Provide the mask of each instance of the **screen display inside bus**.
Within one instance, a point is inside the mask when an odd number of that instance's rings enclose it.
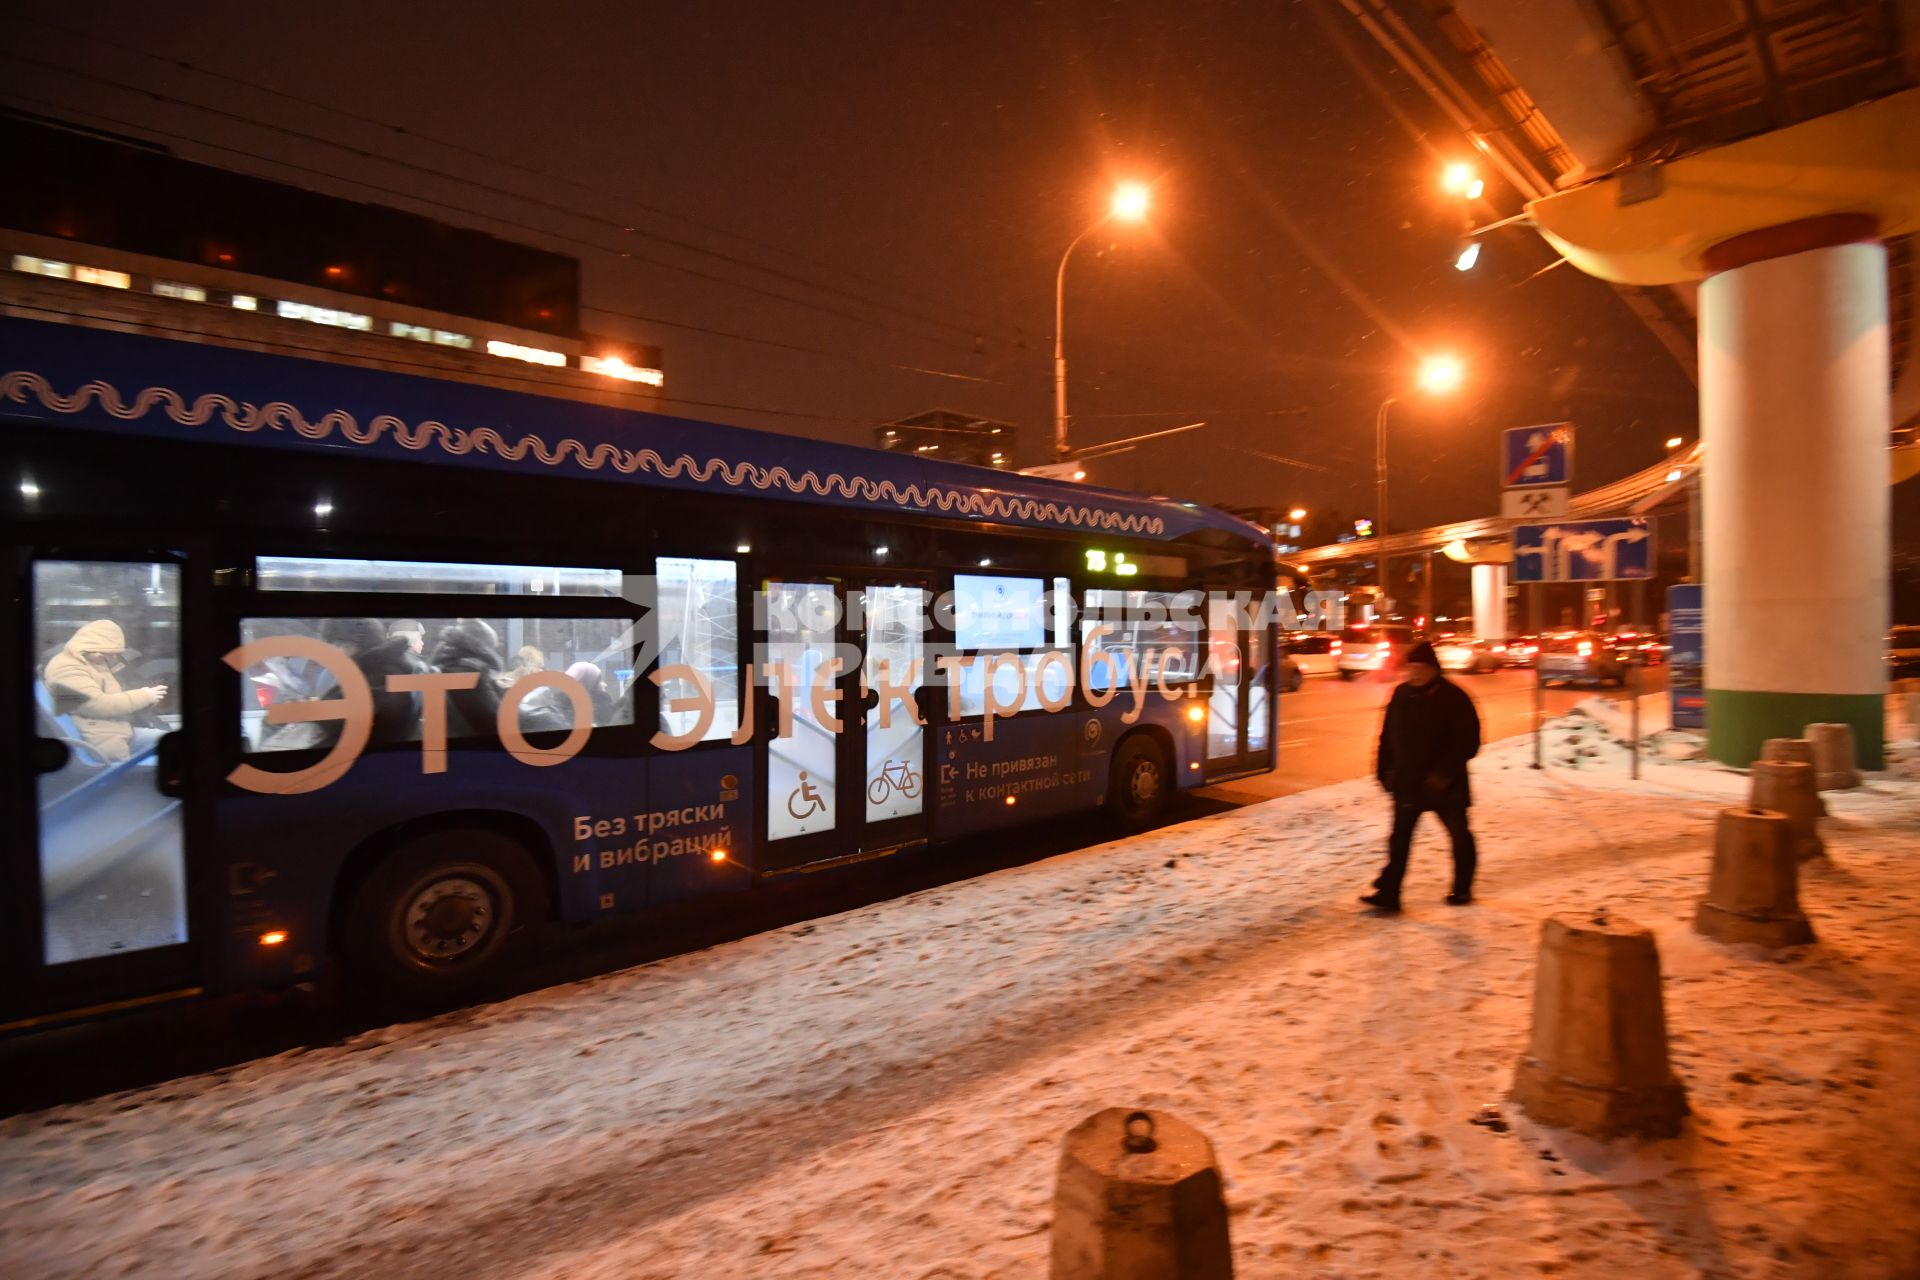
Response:
[[[954,628],[957,647],[963,650],[1036,648],[1046,645],[1047,619],[1045,580],[1037,578],[955,574]]]

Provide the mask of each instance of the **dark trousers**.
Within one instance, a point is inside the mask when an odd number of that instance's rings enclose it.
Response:
[[[1399,900],[1408,862],[1413,832],[1423,810],[1416,805],[1396,803],[1387,864],[1375,881],[1375,889],[1384,899],[1394,902]],[[1466,807],[1460,806],[1432,810],[1450,836],[1453,862],[1452,893],[1470,895],[1477,864],[1477,846],[1468,824]]]

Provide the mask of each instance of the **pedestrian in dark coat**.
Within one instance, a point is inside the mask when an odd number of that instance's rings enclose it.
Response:
[[[475,673],[479,677],[471,689],[451,690],[446,694],[449,739],[494,736],[497,732],[497,714],[501,698],[502,663],[497,632],[482,619],[462,619],[441,632],[428,659],[434,667],[445,674]]]
[[[1432,811],[1450,834],[1454,871],[1448,903],[1459,906],[1471,902],[1478,851],[1466,817],[1471,798],[1467,762],[1477,753],[1481,739],[1479,718],[1470,696],[1442,675],[1433,647],[1424,641],[1414,646],[1405,661],[1405,680],[1395,689],[1385,712],[1378,747],[1376,776],[1393,800],[1394,816],[1387,864],[1362,900],[1385,914],[1398,913],[1413,832],[1421,813]]]
[[[369,683],[373,714],[369,740],[374,744],[411,741],[418,738],[418,694],[387,688],[390,676],[427,673],[427,665],[414,655],[406,638],[391,635],[376,618],[334,618],[324,621],[319,632],[322,640],[349,655]],[[339,737],[341,722],[324,723],[320,745],[330,745]],[[341,692],[335,687],[324,696],[338,698]]]

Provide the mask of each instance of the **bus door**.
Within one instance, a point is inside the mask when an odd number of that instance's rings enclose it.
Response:
[[[1210,593],[1207,610],[1208,661],[1211,672],[1205,776],[1210,779],[1268,769],[1271,765],[1273,701],[1276,671],[1270,635],[1227,597]]]
[[[889,850],[925,837],[927,818],[927,728],[913,719],[911,694],[925,683],[926,621],[930,594],[926,583],[900,575],[884,580],[769,584],[765,587],[765,660],[785,666],[791,724],[790,735],[778,738],[779,724],[764,725],[755,736],[765,747],[766,845],[757,863],[762,871],[778,871],[857,854]]]
[[[0,650],[9,659],[1,706],[24,769],[6,771],[4,900],[0,908],[0,1021],[181,993],[198,979],[189,943],[190,917],[188,844],[188,709],[205,698],[186,673],[189,611],[201,615],[183,556],[121,558],[84,544],[15,551],[11,596],[26,608],[10,618]]]

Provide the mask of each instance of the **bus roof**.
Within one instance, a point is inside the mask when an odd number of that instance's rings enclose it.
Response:
[[[1211,532],[1258,546],[1269,542],[1264,530],[1226,514],[1195,504],[853,446],[380,369],[45,321],[0,316],[0,418],[13,421],[546,474],[571,475],[685,489],[703,489],[899,514],[908,513],[1170,540]]]

